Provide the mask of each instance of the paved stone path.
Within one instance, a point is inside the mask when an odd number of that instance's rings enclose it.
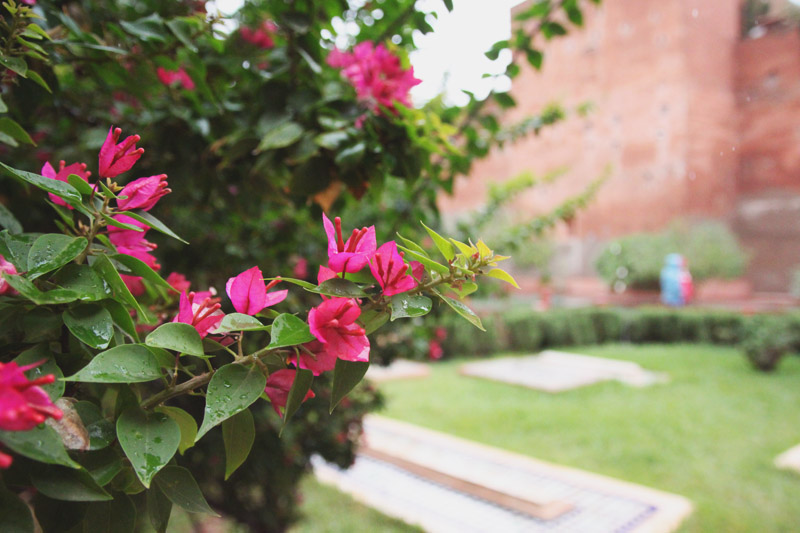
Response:
[[[461,477],[472,483],[476,482],[520,498],[526,498],[540,505],[567,504],[549,520],[513,510],[465,491],[452,489],[452,484],[437,482],[436,477],[418,475],[398,466],[395,461],[386,461],[361,453],[351,469],[343,471],[318,458],[314,460],[315,473],[324,482],[334,484],[357,499],[386,513],[422,527],[431,533],[528,532],[604,533],[616,532],[659,533],[673,531],[691,511],[691,503],[683,497],[571,468],[562,467],[407,424],[371,415],[365,421],[365,442],[368,447],[399,458],[404,462],[411,462],[435,469],[447,476]]]
[[[537,355],[491,359],[462,365],[460,372],[464,375],[483,378],[527,387],[548,392],[560,392],[608,380],[616,380],[632,386],[641,387],[668,381],[667,375],[646,371],[634,362],[617,360],[550,350],[546,350]]]

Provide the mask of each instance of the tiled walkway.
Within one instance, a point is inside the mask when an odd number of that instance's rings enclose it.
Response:
[[[545,508],[561,505],[562,510],[549,520],[514,511],[492,502],[452,488],[453,483],[438,483],[435,476],[420,476],[401,468],[396,462],[377,459],[373,456],[359,455],[354,466],[345,472],[317,458],[314,471],[321,480],[334,484],[363,502],[391,515],[420,526],[431,533],[526,532],[542,531],[580,533],[633,532],[672,532],[691,511],[691,505],[686,498],[574,469],[562,467],[406,424],[378,417],[369,417],[365,425],[365,441],[369,448],[400,458],[400,464],[410,462],[441,473],[445,479],[463,478],[467,483],[478,483],[515,497],[528,499]]]

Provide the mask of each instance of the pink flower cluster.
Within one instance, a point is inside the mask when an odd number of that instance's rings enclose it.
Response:
[[[245,26],[241,28],[239,32],[242,39],[247,42],[261,49],[269,49],[273,48],[275,44],[274,37],[277,30],[277,26],[272,20],[267,20],[262,22],[259,26],[254,29]]]
[[[160,66],[159,65],[156,72],[157,76],[162,83],[167,86],[180,86],[189,91],[193,91],[196,87],[195,83],[182,66],[175,70],[168,70]]]
[[[24,372],[38,366],[41,362],[20,367],[14,362],[9,363],[0,363],[0,430],[7,431],[26,431],[32,429],[43,422],[49,417],[57,420],[61,419],[62,413],[52,402],[49,396],[40,386],[55,382],[55,376],[50,374],[29,381]],[[0,452],[0,468],[9,468],[12,458],[8,455]]]
[[[122,129],[111,127],[99,152],[98,161],[98,173],[101,178],[114,178],[131,169],[145,150],[136,146],[140,139],[139,135],[129,136],[120,141]],[[122,214],[112,217],[119,222],[139,228],[143,231],[108,226],[108,237],[119,253],[130,255],[142,261],[155,270],[161,269],[156,259],[151,253],[157,246],[144,238],[150,227],[127,215]],[[170,192],[165,173],[136,179],[128,184],[119,192],[117,200],[117,209],[122,212],[138,209],[145,211],[151,210],[161,198]],[[69,174],[75,174],[88,183],[91,172],[86,171],[87,164],[75,163],[68,165],[61,161],[57,172],[48,161],[44,165],[41,172],[43,176],[60,181],[67,182]],[[139,296],[145,292],[141,277],[122,274],[122,278],[134,296]],[[52,193],[48,193],[54,203],[72,209],[62,198]]]
[[[368,40],[355,46],[351,52],[345,52],[335,49],[328,54],[327,62],[330,66],[341,69],[356,90],[358,98],[372,111],[377,112],[383,107],[396,112],[394,105],[396,101],[405,106],[410,106],[409,95],[410,89],[422,81],[414,77],[413,67],[406,69],[402,68],[399,58],[388,50],[383,44],[375,45]]]
[[[3,277],[2,274],[13,275],[17,274],[17,270],[13,264],[5,259],[1,254],[0,256],[0,296],[6,294],[11,295],[16,294],[16,292]]]

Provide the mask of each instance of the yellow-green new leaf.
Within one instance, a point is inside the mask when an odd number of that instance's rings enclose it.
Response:
[[[503,270],[498,268],[495,268],[487,273],[486,275],[506,282],[518,289],[520,288],[518,284],[514,278],[509,274]]]
[[[451,238],[450,240],[465,256],[470,257],[477,252],[477,249],[461,242]]]
[[[449,241],[427,226],[424,223],[420,222],[434,242],[434,243],[447,261],[452,261],[455,256],[455,252],[453,246]]]

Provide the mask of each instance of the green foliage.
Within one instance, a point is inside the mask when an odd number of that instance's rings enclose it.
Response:
[[[687,260],[689,269],[695,281],[713,278],[736,278],[744,272],[747,258],[732,232],[722,223],[710,221],[704,221],[696,223],[681,222],[662,232],[633,234],[610,243],[597,259],[596,266],[598,273],[612,286],[620,282],[631,288],[648,289],[658,289],[660,272],[664,265],[664,258],[671,253],[681,253]]]

